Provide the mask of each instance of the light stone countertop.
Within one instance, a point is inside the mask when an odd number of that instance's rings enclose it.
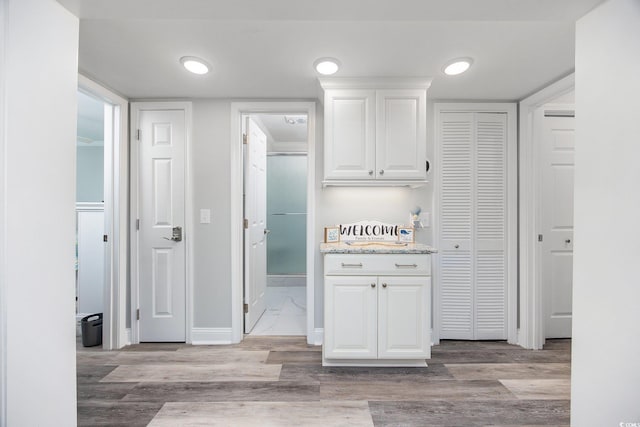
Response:
[[[320,252],[324,254],[425,254],[436,253],[437,249],[428,245],[416,243],[402,244],[395,244],[391,242],[382,244],[378,244],[371,242],[355,242],[348,244],[344,242],[338,243],[320,243]]]

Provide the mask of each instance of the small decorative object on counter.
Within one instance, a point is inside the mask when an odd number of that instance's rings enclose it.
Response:
[[[419,229],[424,227],[420,219],[421,210],[421,206],[415,206],[410,212],[410,222],[411,226],[415,229]]]
[[[340,241],[340,234],[339,227],[335,226],[333,227],[325,227],[324,232],[324,242],[327,243],[336,243]]]
[[[398,230],[398,240],[399,242],[410,243],[414,243],[415,241],[415,232],[413,227],[399,227]]]

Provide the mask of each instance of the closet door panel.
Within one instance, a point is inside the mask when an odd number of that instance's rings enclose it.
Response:
[[[473,113],[442,113],[439,138],[440,144],[440,202],[439,206],[440,230],[440,327],[440,338],[445,339],[473,339],[473,290],[472,275],[473,269],[472,258],[473,172],[472,167]]]
[[[507,339],[506,307],[506,195],[506,114],[476,113],[475,117],[476,145],[475,149],[476,167],[475,192],[476,196],[475,211],[475,307],[476,339]]]

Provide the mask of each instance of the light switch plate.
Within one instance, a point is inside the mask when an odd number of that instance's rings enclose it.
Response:
[[[209,209],[200,209],[200,223],[203,224],[207,224],[211,222],[211,210]]]
[[[421,220],[424,228],[425,227],[430,227],[430,213],[428,212],[423,212],[421,215]]]

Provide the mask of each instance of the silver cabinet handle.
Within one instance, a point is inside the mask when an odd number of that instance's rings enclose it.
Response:
[[[342,268],[362,268],[364,264],[360,263],[341,263]]]
[[[415,264],[401,264],[395,263],[396,268],[417,268],[418,265],[414,263]]]
[[[374,172],[373,170],[369,170],[368,173],[371,177],[372,176]]]
[[[387,283],[382,283],[382,287],[385,288],[387,287]]]
[[[376,284],[375,283],[371,283],[371,288],[375,288],[376,286]]]
[[[384,169],[382,169],[379,171],[379,175],[384,175],[384,171],[385,173]]]

